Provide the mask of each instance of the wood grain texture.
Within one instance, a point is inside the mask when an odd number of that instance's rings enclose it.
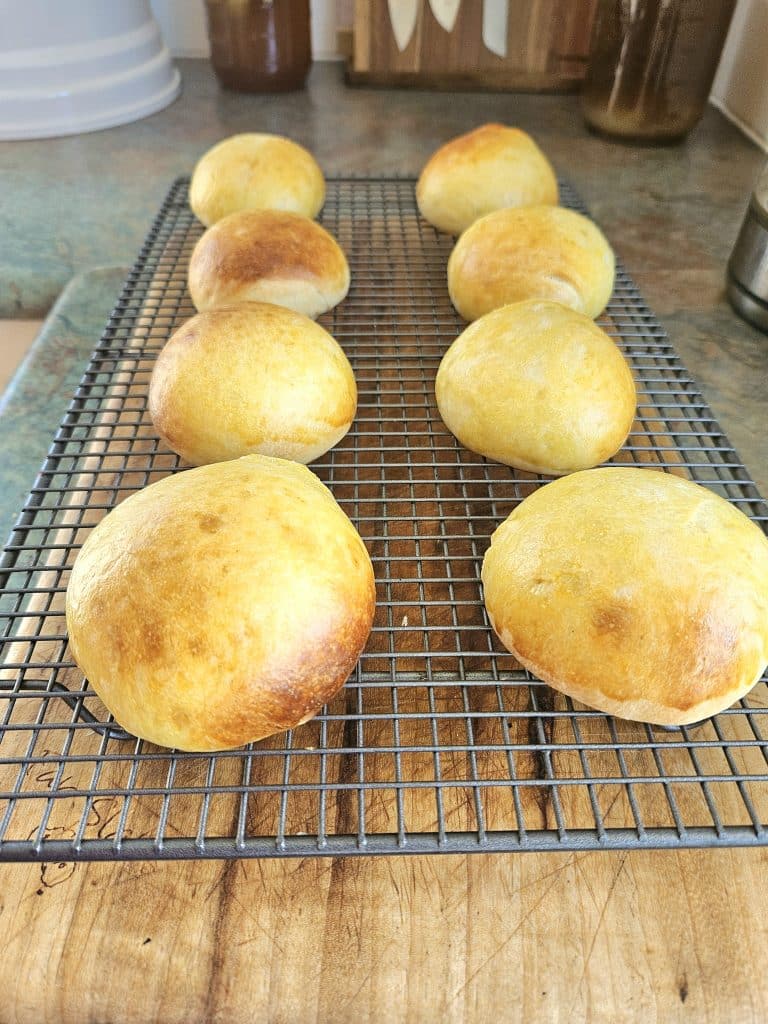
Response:
[[[446,32],[435,18],[428,3],[420,2],[414,31],[404,51],[399,49],[392,29],[387,0],[373,0],[369,3],[358,0],[355,11],[354,54],[347,75],[348,81],[357,84],[424,86],[441,89],[460,88],[506,89],[542,91],[577,87],[584,73],[596,0],[517,0],[509,5],[505,57],[500,57],[485,46],[482,36],[482,0],[462,0],[452,32]]]
[[[768,984],[759,970],[759,954],[768,940],[768,897],[763,883],[768,851],[604,853],[455,857],[216,862],[167,864],[16,865],[3,868],[0,923],[5,940],[0,969],[0,1024],[244,1024],[259,1020],[315,1024],[389,1021],[540,1022],[762,1022],[768,1015]]]

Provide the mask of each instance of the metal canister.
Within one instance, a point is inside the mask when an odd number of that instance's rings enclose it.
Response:
[[[768,164],[759,177],[751,198],[727,268],[727,295],[734,309],[744,318],[768,334]]]

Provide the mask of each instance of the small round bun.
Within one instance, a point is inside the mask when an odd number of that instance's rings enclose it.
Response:
[[[345,354],[333,338],[317,323],[286,308],[268,304],[250,303],[202,312],[182,325],[159,353],[149,386],[149,411],[159,435],[183,458],[195,466],[232,459],[253,453],[309,462],[328,451],[347,433],[355,415],[357,395],[353,373]]]
[[[486,607],[495,632],[520,663],[552,687],[595,709],[627,719],[672,726],[694,723],[719,712],[746,694],[760,677],[768,661],[768,539],[741,511],[704,487],[672,475],[647,469],[609,467],[573,474],[542,487],[525,499],[495,532],[481,568]]]
[[[522,130],[497,124],[487,124],[449,141],[435,152],[422,170],[416,189],[417,203],[422,216],[439,230],[458,235],[479,218],[497,209],[558,203],[557,179],[549,161],[530,136]]]
[[[603,312],[613,289],[615,262],[611,247],[594,223],[577,212],[556,206],[538,206],[496,211],[478,220],[462,234],[451,254],[448,264],[448,287],[452,303],[463,318],[471,321],[503,305],[528,299],[544,299],[558,302],[592,318]]]
[[[257,133],[243,133],[223,140],[206,152],[196,165],[191,179],[189,195],[191,209],[204,225],[209,226],[233,212],[263,208],[287,211],[314,218],[322,207],[325,196],[325,181],[317,162],[307,150],[287,138],[276,135]]]
[[[444,423],[463,445],[475,452],[517,468],[556,476],[595,466],[612,456],[623,445],[634,419],[637,393],[629,366],[613,340],[589,318],[556,303],[532,300],[502,307],[475,321],[454,341],[442,359],[436,378],[436,399]]]
[[[73,657],[110,712],[126,730],[153,743],[193,751],[229,749],[298,725],[312,717],[342,686],[356,662],[372,627],[375,593],[371,562],[362,540],[327,488],[303,465],[256,455],[175,474],[134,493],[107,515],[88,537],[73,566],[66,597],[66,618]]]
[[[314,318],[338,304],[347,294],[350,278],[346,257],[334,238],[316,222],[296,214],[269,210],[236,212],[220,220],[205,232],[195,246],[190,261],[188,281],[190,293],[195,306],[199,311],[246,301],[268,302],[284,306]]]

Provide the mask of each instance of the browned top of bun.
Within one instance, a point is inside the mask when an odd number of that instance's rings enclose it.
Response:
[[[450,140],[433,153],[421,173],[415,190],[421,214],[438,229],[458,235],[477,219],[497,209],[543,204],[557,204],[558,188],[555,174],[547,158],[528,134],[517,128],[491,123]]]
[[[372,624],[375,595],[372,566],[361,538],[326,487],[304,465],[253,455],[169,476],[130,496],[109,513],[90,534],[73,567],[67,592],[66,614],[72,652],[82,671],[118,722],[132,733],[159,744],[200,751],[234,747],[295,725],[311,716],[338,690],[355,664]]]
[[[278,210],[261,209],[240,211],[221,219],[205,232],[196,245],[190,260],[188,283],[193,301],[198,310],[249,300],[275,303],[288,307],[313,318],[341,301],[349,288],[349,270],[345,255],[334,238],[317,223],[300,215]]]
[[[552,686],[590,706],[627,719],[674,725],[700,721],[734,702],[756,683],[768,662],[768,539],[740,510],[706,488],[676,476],[643,468],[605,467],[572,474],[538,489],[519,504],[494,534],[482,568],[486,606],[496,633],[523,665]]]
[[[238,210],[265,208],[290,211],[312,217],[317,215],[324,201],[325,183],[321,170],[310,153],[298,144],[284,137],[261,133],[243,133],[224,139],[207,151],[197,163],[192,176],[189,193],[191,207],[200,220],[207,226]]]
[[[281,278],[288,275],[306,279],[321,279],[339,267],[344,257],[332,236],[315,222],[302,216],[283,211],[257,210],[238,212],[220,220],[203,235],[195,248],[190,265],[199,274],[213,273],[238,281],[248,281],[258,278]]]

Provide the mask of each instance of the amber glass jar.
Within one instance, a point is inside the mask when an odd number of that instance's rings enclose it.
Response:
[[[583,112],[588,125],[599,132],[631,140],[654,142],[672,142],[682,139],[699,120],[704,110],[735,5],[735,0],[599,0],[593,29],[588,69],[582,92]]]
[[[252,92],[288,91],[303,88],[311,61],[311,45],[309,0],[206,0],[206,7],[213,68],[221,84],[228,89]]]

